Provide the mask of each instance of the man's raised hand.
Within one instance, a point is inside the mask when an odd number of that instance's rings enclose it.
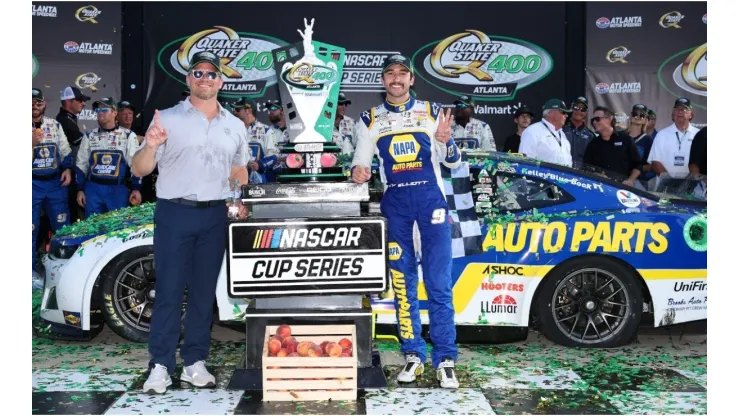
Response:
[[[451,136],[451,124],[454,119],[451,114],[452,109],[448,108],[446,112],[441,110],[439,116],[439,123],[437,129],[435,133],[435,139],[440,142],[446,144],[450,140]]]
[[[145,138],[148,147],[155,150],[166,141],[168,137],[167,132],[161,125],[160,118],[158,110],[155,110],[154,119],[154,123],[150,127],[146,133]]]

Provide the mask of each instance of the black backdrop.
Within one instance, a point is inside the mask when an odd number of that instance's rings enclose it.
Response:
[[[94,98],[109,95],[134,102],[142,110],[138,122],[148,126],[154,109],[172,106],[182,98],[184,74],[177,71],[178,49],[186,39],[202,31],[214,31],[201,37],[230,39],[231,50],[224,52],[231,59],[230,100],[239,95],[251,95],[259,104],[278,96],[275,86],[265,85],[271,71],[259,71],[259,66],[268,63],[254,58],[275,45],[299,42],[304,17],[316,17],[314,39],[344,47],[351,61],[344,69],[350,81],[341,86],[353,102],[347,113],[353,117],[381,100],[378,84],[372,85],[379,73],[379,58],[395,51],[412,56],[418,74],[415,89],[419,98],[450,104],[459,93],[477,93],[477,117],[490,123],[499,146],[514,129],[512,114],[519,105],[527,105],[538,114],[543,102],[554,96],[569,102],[578,95],[587,95],[594,104],[606,103],[627,114],[632,103],[641,101],[657,110],[659,129],[669,124],[670,107],[677,95],[688,95],[697,105],[696,124],[705,123],[706,95],[681,88],[677,70],[688,55],[706,42],[706,2],[676,3],[607,2],[445,3],[352,3],[264,2],[93,3],[99,12],[94,22],[75,18],[76,9],[89,4],[34,2],[34,6],[54,6],[57,17],[35,16],[33,22],[34,87],[42,84],[52,98],[83,74],[92,73],[87,79],[100,78],[95,86],[99,91],[84,90]],[[497,54],[482,57],[478,63],[494,81],[478,81],[468,72],[461,74],[458,83],[450,82],[451,65],[473,66],[476,62],[457,59],[463,54],[443,50],[441,65],[430,67],[425,61],[436,45],[457,35],[466,44],[488,45]],[[97,55],[66,51],[64,45],[68,42],[112,44],[112,55]],[[596,93],[596,85],[632,88],[639,81],[641,93]],[[621,46],[630,51],[623,62],[607,62],[606,51]],[[662,15],[677,10],[680,28],[659,25]],[[639,16],[641,27],[615,27],[621,22],[634,23]],[[601,29],[595,22],[604,16],[611,27]],[[475,86],[497,87],[478,93]],[[196,42],[189,51],[193,53],[204,44]],[[532,69],[540,70],[527,72],[522,69],[522,61]],[[260,106],[260,119],[266,121],[265,109]],[[206,47],[224,45],[212,39]],[[257,90],[233,90],[252,86]],[[316,5],[324,5],[316,16]],[[510,60],[495,58],[506,54]],[[703,75],[694,71],[695,79]]]
[[[477,97],[478,117],[490,123],[499,146],[514,129],[512,115],[519,105],[527,105],[536,111],[550,96],[569,100],[583,93],[583,71],[584,37],[577,27],[583,23],[584,5],[580,3],[427,3],[354,3],[328,4],[316,15],[316,4],[303,2],[249,3],[123,3],[124,27],[143,27],[142,33],[126,33],[123,39],[124,93],[127,99],[144,103],[143,119],[147,124],[154,109],[172,106],[182,98],[184,74],[177,70],[177,50],[185,39],[199,32],[221,26],[215,36],[235,40],[250,40],[248,47],[238,42],[230,45],[257,53],[270,45],[300,42],[302,37],[295,30],[304,28],[303,17],[316,17],[313,39],[347,48],[348,56],[376,58],[367,62],[357,60],[345,67],[345,72],[356,78],[353,83],[343,83],[342,89],[353,102],[346,114],[354,118],[362,111],[380,102],[381,96],[377,87],[361,82],[371,80],[379,73],[379,56],[393,52],[402,52],[410,57],[426,45],[473,29],[487,36],[483,43],[497,43],[501,54],[529,56],[551,57],[552,65],[540,61],[541,78],[505,97]],[[432,76],[423,67],[423,59],[431,50],[432,45],[420,51],[414,63],[418,73],[415,89],[419,98],[449,104],[462,92],[473,93],[475,85],[453,84]],[[515,61],[509,64],[514,77],[508,73],[493,74],[495,83],[503,82],[511,91],[512,83],[525,77]],[[273,85],[264,90],[236,93],[230,95],[252,95],[258,103],[277,97],[277,88]],[[239,81],[264,81],[264,71],[250,71],[234,77]],[[234,69],[245,52],[226,52],[229,57],[238,56],[228,65]],[[264,109],[260,107],[262,121],[267,121]],[[566,26],[566,21],[577,22]]]

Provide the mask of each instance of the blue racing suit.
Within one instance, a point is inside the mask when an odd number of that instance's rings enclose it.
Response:
[[[43,117],[41,123],[34,123],[34,128],[41,128],[45,134],[41,142],[32,148],[32,199],[33,203],[32,212],[32,270],[36,262],[36,244],[42,204],[54,231],[69,223],[68,189],[61,184],[61,174],[64,170],[73,168],[70,146],[59,122],[49,117]]]
[[[128,206],[129,190],[126,184],[126,179],[130,172],[131,161],[139,146],[137,135],[129,130],[118,127],[110,130],[99,127],[84,134],[77,156],[77,185],[79,190],[84,192],[86,201],[85,208],[86,217],[126,207]],[[142,179],[131,175],[132,189],[137,190],[141,188]]]
[[[258,163],[259,167],[259,174],[261,175],[263,182],[275,182],[275,173],[273,169],[278,159],[272,137],[269,133],[271,129],[269,126],[256,120],[247,127],[247,131],[248,145],[252,160]]]
[[[392,285],[395,295],[396,316],[401,343],[401,352],[416,353],[422,360],[426,361],[426,347],[422,332],[417,294],[418,276],[414,245],[414,222],[418,226],[421,242],[421,261],[429,307],[430,333],[433,344],[432,361],[435,369],[444,358],[457,359],[456,336],[452,298],[451,265],[451,228],[448,218],[448,207],[444,194],[439,162],[452,169],[459,166],[461,159],[459,150],[452,138],[445,145],[434,139],[441,105],[412,99],[401,105],[393,105],[387,102],[362,113],[356,129],[358,138],[352,169],[371,166],[373,156],[378,155],[380,173],[385,189],[381,204],[381,213],[388,220],[389,258]]]
[[[278,146],[289,144],[289,135],[286,128],[281,128],[276,124],[266,133],[265,140],[265,152],[267,153],[271,152],[273,154],[259,161],[260,171],[264,171],[266,176],[267,182],[275,182],[277,172],[283,167],[283,163],[280,159],[286,155],[280,155]]]

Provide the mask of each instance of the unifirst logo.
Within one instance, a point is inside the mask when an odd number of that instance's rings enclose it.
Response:
[[[396,261],[400,259],[403,253],[403,251],[401,247],[395,242],[390,242],[388,246],[389,250],[389,260],[394,261]]]
[[[360,247],[359,241],[362,231],[361,227],[341,227],[339,228],[316,228],[309,230],[304,228],[298,229],[263,229],[257,231],[253,243],[253,249],[281,249],[346,247]]]
[[[393,288],[398,304],[398,322],[400,329],[400,336],[405,339],[409,340],[413,340],[415,336],[414,334],[410,311],[410,306],[407,295],[404,274],[393,269],[390,269],[392,276],[392,282]]]
[[[420,147],[413,135],[409,134],[395,136],[392,140],[389,147],[389,154],[393,157],[395,161],[401,163],[408,162],[412,162],[416,160],[420,149]]]

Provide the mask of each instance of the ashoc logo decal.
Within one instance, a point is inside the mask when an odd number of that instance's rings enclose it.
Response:
[[[602,17],[596,20],[596,26],[601,29],[612,28],[627,28],[642,27],[642,20],[641,16],[630,16],[628,17],[612,17],[611,19],[606,17]]]
[[[221,91],[225,97],[240,97],[245,95],[262,96],[267,88],[277,83],[277,77],[273,63],[272,49],[288,45],[284,41],[264,35],[244,32],[237,32],[230,28],[223,26],[214,26],[213,28],[204,30],[191,35],[174,40],[163,47],[158,53],[158,63],[168,76],[184,84],[184,76],[189,72],[189,61],[195,53],[202,51],[209,51],[221,58],[221,70],[224,76],[224,85]]]
[[[595,92],[599,94],[614,94],[635,93],[639,93],[641,90],[641,82],[617,82],[615,83],[598,83],[595,87]]]
[[[415,52],[412,57],[412,65],[416,68],[423,68],[423,71],[416,71],[418,75],[427,82],[440,89],[451,94],[473,96],[483,100],[500,100],[513,98],[518,90],[539,81],[549,74],[553,66],[553,60],[549,53],[537,45],[518,39],[489,35],[477,30],[469,30],[449,36],[440,41],[427,44]]]

